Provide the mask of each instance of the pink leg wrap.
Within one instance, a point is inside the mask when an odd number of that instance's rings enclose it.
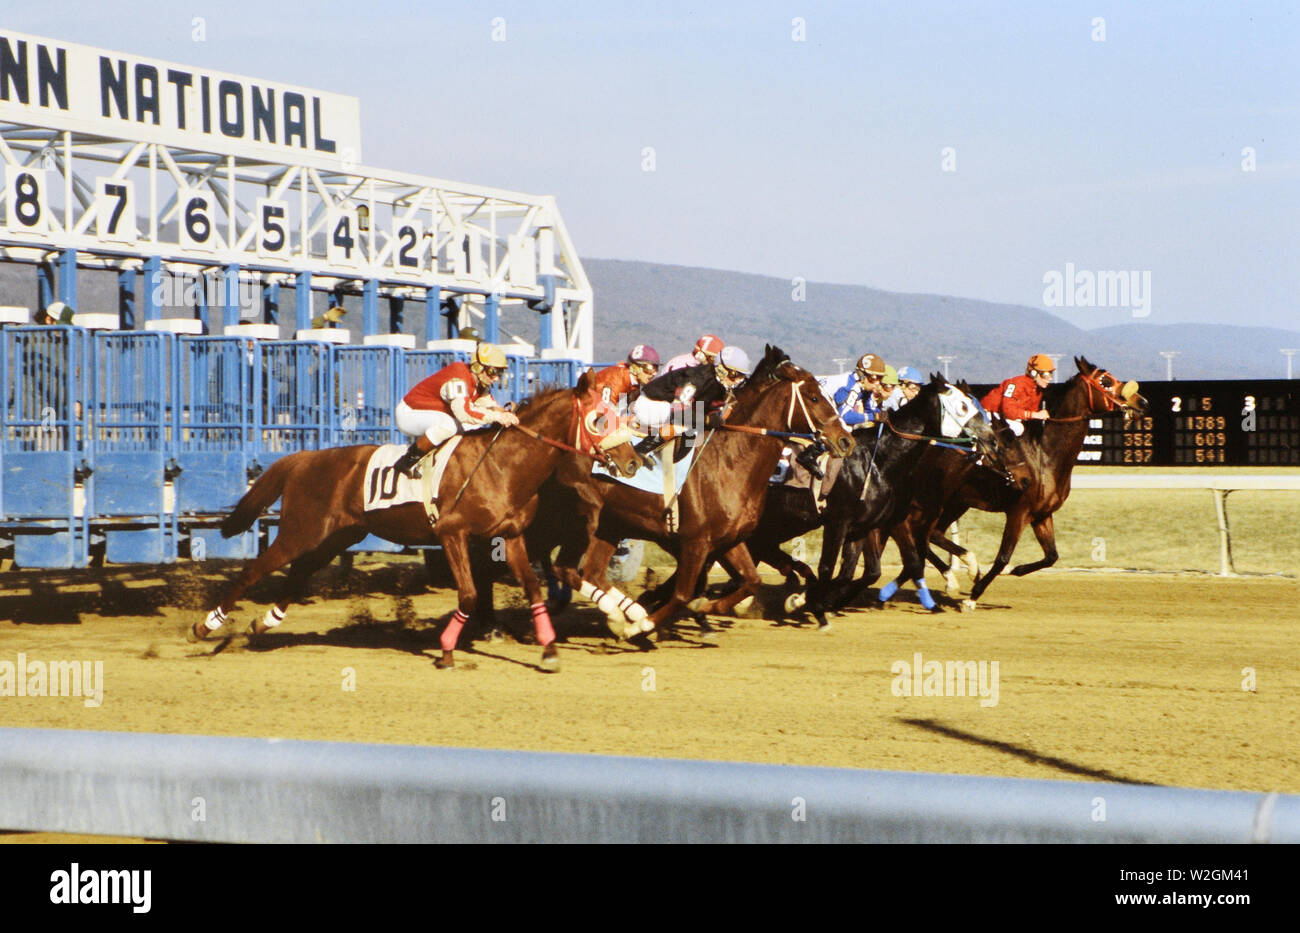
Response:
[[[455,613],[440,637],[440,643],[443,650],[448,651],[454,650],[460,634],[465,624],[468,620],[468,616],[458,609]]]
[[[536,603],[531,606],[532,615],[536,633],[539,644],[544,647],[554,642],[556,638],[545,603]]]

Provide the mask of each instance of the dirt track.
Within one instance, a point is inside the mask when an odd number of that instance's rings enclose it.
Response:
[[[455,604],[450,590],[424,591],[422,566],[361,564],[345,585],[337,568],[325,571],[309,605],[292,608],[285,629],[251,644],[240,636],[221,649],[184,643],[179,631],[201,614],[233,567],[59,574],[8,573],[0,603],[0,660],[103,660],[103,706],[88,709],[80,697],[0,697],[0,722],[7,726],[236,735],[717,759],[1046,778],[1119,780],[1202,787],[1300,792],[1300,654],[1296,620],[1300,581],[1272,578],[1225,580],[1198,576],[1056,573],[998,580],[978,613],[926,613],[906,590],[899,606],[838,617],[830,633],[747,618],[710,633],[682,622],[680,638],[644,652],[611,640],[592,610],[570,611],[555,621],[567,639],[558,676],[536,671],[540,648],[516,642],[476,643],[454,672],[435,671],[436,632]],[[978,697],[895,697],[892,663],[923,659],[999,662],[998,703],[982,707]],[[242,629],[266,602],[244,602],[231,623]],[[1243,690],[1243,668],[1254,668],[1257,691]],[[506,611],[505,622],[523,626],[526,612]],[[344,690],[348,669],[355,672],[355,691]]]

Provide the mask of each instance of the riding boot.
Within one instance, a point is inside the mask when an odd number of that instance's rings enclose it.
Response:
[[[394,464],[394,469],[399,473],[417,480],[421,475],[417,465],[427,452],[420,450],[418,439],[411,443],[408,449]]]
[[[634,446],[634,451],[643,458],[656,451],[667,442],[658,434],[652,433]]]
[[[824,474],[818,464],[818,459],[824,450],[820,443],[813,443],[804,448],[795,458],[797,463],[806,469],[810,474],[819,479],[823,478]]]

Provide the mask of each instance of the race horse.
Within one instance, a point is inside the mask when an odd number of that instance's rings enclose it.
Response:
[[[800,577],[809,592],[787,600],[786,611],[794,611],[804,602],[823,630],[829,627],[825,612],[844,603],[857,559],[843,561],[839,573],[835,574],[836,560],[845,541],[858,539],[877,529],[894,527],[920,492],[916,466],[929,451],[939,449],[972,464],[978,457],[1002,474],[1002,451],[989,422],[965,382],[952,385],[935,373],[916,395],[877,425],[853,431],[857,446],[838,473],[826,497],[825,511],[817,510],[812,490],[803,485],[781,485],[769,494],[762,518],[747,544],[754,559],[768,563],[787,576],[792,587]],[[779,545],[824,525],[822,550],[816,577],[807,565],[788,556]],[[920,547],[899,545],[904,557],[904,576],[915,581],[921,602],[929,608],[936,608],[924,582],[924,552]]]
[[[958,465],[949,457],[941,458],[939,482],[957,485],[950,497],[934,499],[908,516],[904,528],[894,530],[918,541],[928,540],[976,567],[973,554],[946,538],[943,532],[971,507],[1007,514],[999,551],[991,567],[976,576],[970,596],[962,603],[963,610],[972,611],[980,597],[1010,561],[1024,528],[1031,525],[1043,551],[1043,559],[1014,567],[1010,573],[1021,576],[1052,565],[1057,561],[1053,516],[1068,499],[1073,468],[1082,449],[1090,418],[1121,412],[1127,417],[1145,412],[1147,405],[1135,382],[1123,382],[1082,357],[1074,357],[1078,372],[1064,383],[1048,387],[1043,396],[1049,419],[1025,421],[1019,437],[1004,427],[1010,458],[1016,462],[1019,482],[1010,485],[984,471],[956,472]],[[884,541],[878,536],[875,540],[857,542],[868,549],[868,572],[854,589],[859,591],[879,577],[879,551]],[[882,589],[877,605],[888,600],[900,581],[896,580]],[[931,561],[944,570],[938,559],[931,553]],[[961,481],[952,484],[954,475]]]
[[[678,498],[679,516],[671,528],[663,496],[593,475],[590,465],[568,456],[543,492],[543,503],[529,536],[535,542],[534,555],[549,554],[558,543],[555,571],[561,582],[597,602],[616,633],[628,638],[645,635],[672,620],[683,607],[698,615],[727,612],[758,589],[759,577],[744,543],[760,519],[770,477],[790,436],[824,444],[835,457],[850,455],[855,443],[813,375],[791,362],[781,349],[769,345],[753,372],[735,392],[724,419],[697,435],[695,459]],[[610,558],[621,539],[653,540],[678,558],[676,584],[667,600],[651,614],[613,588],[606,576]],[[742,577],[742,586],[718,601],[696,599],[696,582],[703,570],[723,554]]]
[[[519,426],[467,432],[454,450],[442,478],[436,525],[420,501],[373,511],[364,510],[366,467],[377,446],[366,445],[297,452],[278,460],[259,477],[220,527],[226,538],[247,530],[274,501],[282,498],[278,534],[267,550],[248,564],[209,616],[192,626],[191,637],[201,639],[219,632],[231,610],[249,587],[286,564],[290,564],[283,596],[251,630],[260,635],[282,622],[290,602],[301,599],[310,576],[369,533],[405,546],[441,543],[457,585],[459,606],[441,635],[438,668],[453,667],[456,641],[478,602],[468,555],[470,537],[504,538],[505,559],[529,598],[538,641],[543,647],[541,670],[559,669],[555,637],[539,584],[532,571],[521,534],[535,515],[538,489],[566,455],[590,464],[595,459],[624,476],[634,474],[641,462],[625,433],[594,434],[588,417],[601,403],[586,373],[574,389],[555,389],[526,400],[518,410]]]

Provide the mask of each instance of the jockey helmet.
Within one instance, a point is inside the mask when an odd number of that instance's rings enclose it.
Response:
[[[480,343],[476,345],[470,367],[480,384],[486,386],[491,384],[508,369],[508,361],[504,352],[497,346],[487,343]]]
[[[1055,364],[1051,358],[1044,354],[1035,354],[1029,358],[1026,371],[1028,375],[1036,371],[1040,373],[1049,374],[1055,371]]]
[[[881,380],[883,385],[888,386],[898,386],[900,382],[900,378],[898,373],[893,366],[887,364],[885,368],[885,372]]]
[[[627,357],[628,368],[636,382],[642,385],[647,383],[656,376],[660,365],[660,357],[652,346],[641,344],[634,347],[629,353]]]
[[[480,331],[474,326],[459,327],[458,334],[459,339],[465,339],[472,340],[482,343],[482,336]]]
[[[860,378],[866,375],[873,375],[879,377],[883,377],[885,373],[885,363],[879,356],[872,353],[868,353],[860,357],[856,364],[856,370]]]
[[[695,356],[703,362],[713,362],[724,348],[723,340],[715,335],[705,333],[697,342],[693,351]]]
[[[751,365],[748,356],[743,349],[737,346],[726,346],[719,352],[716,368],[719,381],[727,388],[732,388],[740,382],[750,373]]]
[[[906,382],[914,383],[920,385],[923,381],[922,375],[916,368],[909,366],[905,366],[898,369],[897,373],[900,384]]]
[[[657,367],[661,362],[660,357],[653,347],[643,344],[639,344],[630,351],[627,357],[628,363],[645,363],[653,365]]]

